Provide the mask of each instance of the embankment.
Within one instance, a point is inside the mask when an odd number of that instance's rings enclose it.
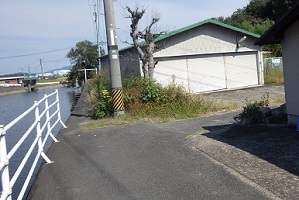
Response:
[[[0,96],[3,96],[17,94],[29,92],[23,87],[0,87]],[[42,90],[52,88],[59,88],[64,87],[64,86],[60,84],[57,84],[53,85],[49,85],[37,86],[37,90]]]

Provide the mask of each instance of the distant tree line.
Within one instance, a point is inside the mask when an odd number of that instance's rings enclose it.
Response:
[[[216,20],[248,31],[254,33],[261,35],[269,29],[276,21],[295,5],[298,0],[251,0],[248,5],[234,12],[231,16],[227,17],[223,17],[223,16],[215,18]],[[263,47],[263,51],[270,51],[272,54],[272,56],[281,56],[281,45],[276,44],[274,45],[267,45]]]
[[[72,67],[69,74],[68,75],[68,81],[72,83],[73,86],[75,86],[77,80],[80,87],[83,83],[85,78],[85,75],[83,71],[79,71],[79,70],[86,69],[93,69],[97,68],[99,60],[98,46],[87,40],[83,40],[85,41],[78,42],[75,47],[71,48],[66,57],[69,58],[71,63]],[[95,71],[87,71],[87,78],[91,78],[95,75]],[[101,55],[105,55],[105,51],[101,47],[100,52],[101,50]]]

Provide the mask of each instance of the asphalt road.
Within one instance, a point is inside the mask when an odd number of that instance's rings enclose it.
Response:
[[[210,116],[162,124],[144,124],[115,126],[94,131],[86,131],[79,127],[79,123],[86,119],[81,117],[71,116],[66,123],[69,128],[60,131],[58,138],[61,142],[53,144],[47,154],[56,163],[43,165],[30,193],[28,199],[53,199],[57,200],[96,199],[114,200],[119,199],[147,199],[151,200],[188,199],[271,199],[271,194],[255,185],[249,180],[212,161],[203,153],[193,150],[187,139],[189,135],[202,130],[204,126],[230,124],[235,113],[220,113]]]

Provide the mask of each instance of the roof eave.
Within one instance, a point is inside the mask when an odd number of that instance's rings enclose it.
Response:
[[[176,35],[183,32],[190,30],[194,28],[199,27],[205,24],[212,24],[220,26],[224,28],[225,28],[238,32],[257,38],[260,38],[260,35],[256,34],[250,32],[233,26],[226,24],[223,23],[212,19],[206,19],[206,20],[193,24],[184,27],[171,32],[164,35],[162,35],[156,39],[156,42],[159,41],[163,40],[174,35]]]

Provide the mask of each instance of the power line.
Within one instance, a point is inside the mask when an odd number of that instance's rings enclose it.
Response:
[[[90,4],[89,0],[88,0],[90,11],[90,12],[94,26],[96,37],[96,42],[98,49],[98,53],[99,53],[98,57],[101,57],[101,53],[100,40],[100,15],[101,5],[100,0],[93,0],[92,4]],[[101,70],[101,63],[99,59],[99,62],[98,69]],[[92,11],[91,6],[93,6],[93,14]]]
[[[90,3],[90,0],[88,0],[89,7],[90,13],[91,18],[94,30],[96,36],[97,34],[97,30],[96,26],[94,22],[94,12],[92,10],[92,5],[94,7],[95,6],[95,2]]]
[[[0,59],[5,59],[14,58],[23,57],[37,55],[51,53],[61,51],[67,50],[72,48],[64,48],[66,49],[61,49],[49,51],[43,52],[34,53],[21,55],[12,56],[0,57]]]
[[[61,58],[59,59],[47,61],[43,61],[43,63],[50,63],[55,62],[59,62],[69,59],[67,58]]]

